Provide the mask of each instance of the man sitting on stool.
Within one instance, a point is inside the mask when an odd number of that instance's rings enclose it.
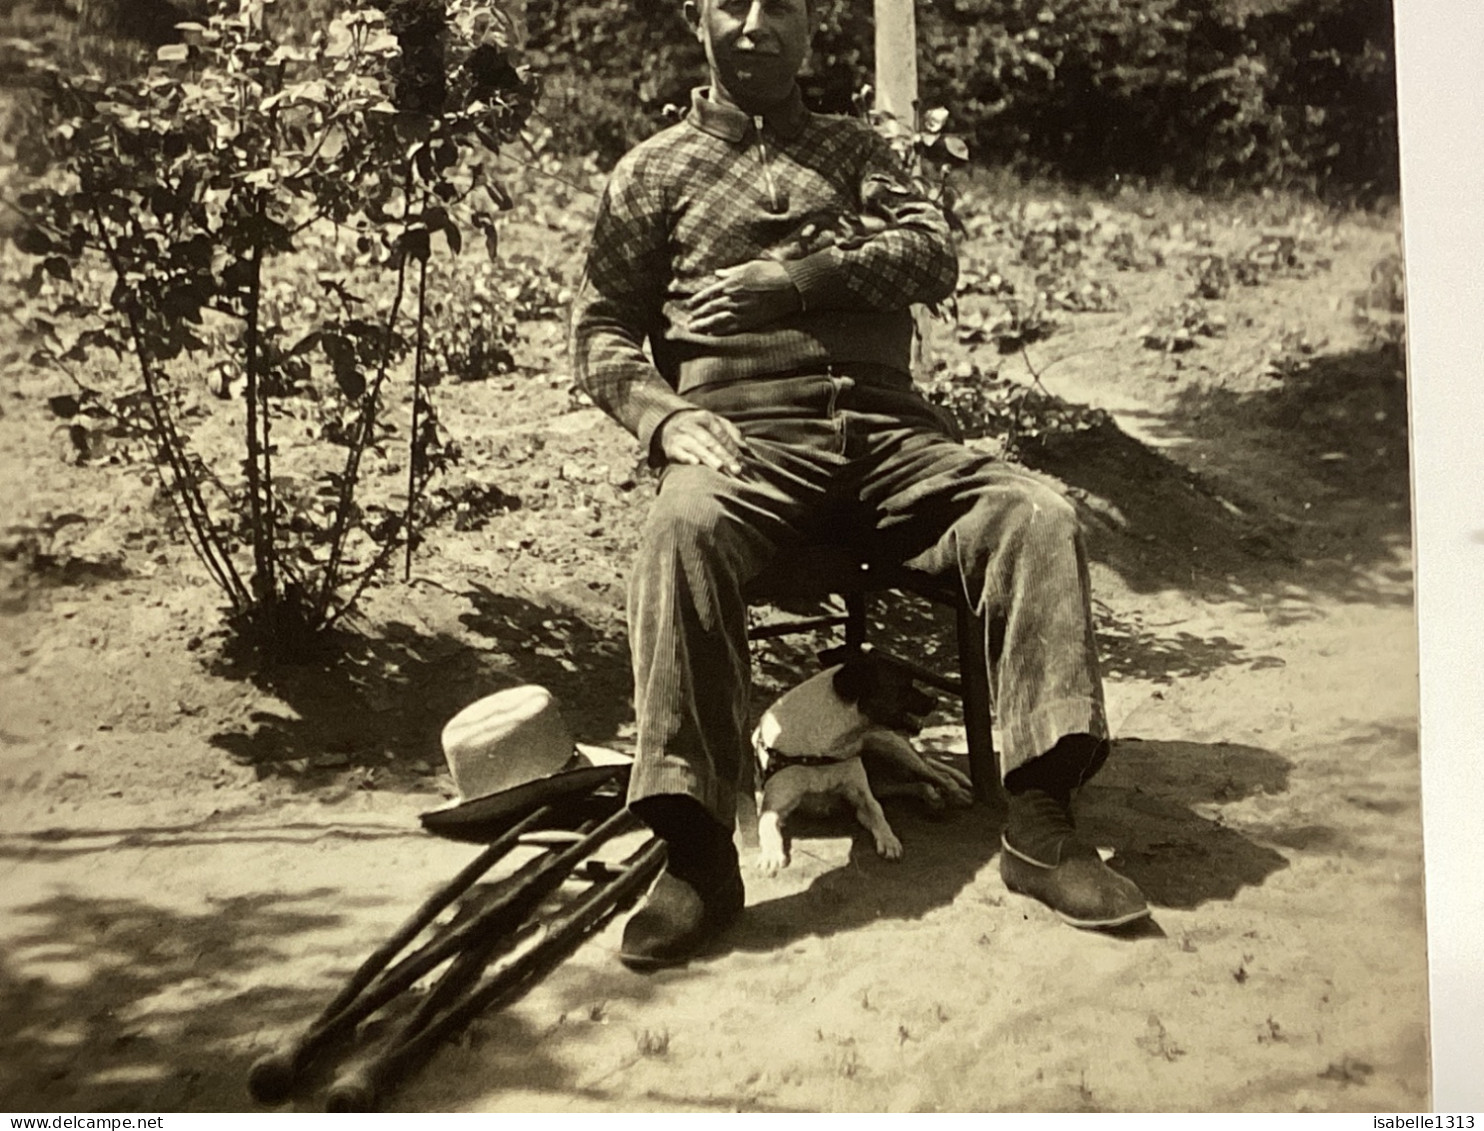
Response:
[[[915,390],[909,368],[913,305],[947,299],[956,283],[956,258],[943,214],[914,188],[887,145],[863,122],[808,112],[795,79],[808,49],[812,16],[807,0],[686,0],[684,10],[707,54],[711,85],[695,92],[687,119],[634,148],[616,166],[603,197],[570,328],[574,371],[595,402],[632,432],[662,475],[630,577],[628,611],[639,727],[630,808],[668,843],[668,867],[625,928],[621,958],[638,969],[683,962],[715,938],[742,911],[744,892],[732,831],[749,739],[750,666],[744,587],[777,556],[822,533],[869,548],[869,556],[955,580],[982,614],[1009,808],[1000,867],[1007,886],[1040,899],[1077,927],[1112,927],[1149,914],[1142,894],[1075,832],[1071,795],[1106,759],[1108,745],[1083,543],[1072,505],[1036,478],[954,441],[950,422]]]

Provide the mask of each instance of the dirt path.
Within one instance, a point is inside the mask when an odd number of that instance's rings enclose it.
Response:
[[[1157,905],[1154,926],[1132,938],[1076,932],[1003,888],[996,869],[997,813],[984,807],[936,821],[905,806],[892,811],[907,859],[883,864],[840,823],[803,836],[782,876],[748,879],[748,912],[721,952],[684,969],[641,978],[617,965],[613,924],[512,1009],[482,1019],[391,1099],[397,1110],[1423,1110],[1427,1105],[1426,976],[1402,384],[1352,325],[1350,299],[1396,242],[1390,225],[1303,213],[1263,217],[1178,202],[1104,217],[1102,230],[1135,230],[1169,265],[1118,272],[1119,311],[1071,315],[1028,359],[1051,392],[1113,409],[1109,425],[1025,446],[1026,461],[1067,483],[1088,519],[1116,756],[1082,799],[1084,819]],[[592,409],[573,408],[556,358],[560,328],[545,322],[529,329],[530,368],[513,378],[456,387],[442,409],[469,455],[525,503],[481,531],[444,536],[411,583],[374,594],[346,662],[269,674],[223,660],[212,626],[213,597],[190,562],[157,536],[146,487],[107,468],[65,464],[45,412],[46,374],[14,382],[0,418],[0,477],[9,485],[0,659],[0,996],[14,1022],[0,1039],[0,1106],[23,1111],[244,1109],[246,1066],[314,1014],[359,959],[473,851],[421,833],[415,817],[446,795],[436,739],[442,721],[475,696],[520,679],[555,689],[581,739],[622,746],[632,719],[621,610],[622,568],[645,497],[625,438]],[[1275,225],[1309,245],[1307,269],[1276,273],[1219,301],[1228,331],[1178,355],[1144,348],[1142,324],[1190,290],[1184,247],[1244,248]],[[806,670],[802,646],[762,658],[759,701]],[[920,617],[896,618],[884,630],[932,654]],[[940,749],[963,749],[951,713],[928,736]],[[986,229],[973,248],[993,256],[1006,241]],[[948,343],[949,354],[989,364],[973,344]],[[570,271],[570,231],[548,253]],[[1005,358],[1000,372],[1024,379],[1025,359]]]

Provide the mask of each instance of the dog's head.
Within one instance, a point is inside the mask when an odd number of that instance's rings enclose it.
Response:
[[[936,705],[934,699],[915,685],[910,671],[889,658],[870,650],[854,649],[834,660],[842,665],[833,678],[833,690],[843,700],[856,705],[863,715],[880,726],[914,735],[921,730],[922,720]]]

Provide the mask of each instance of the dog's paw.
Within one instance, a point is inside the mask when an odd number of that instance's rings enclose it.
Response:
[[[974,803],[971,780],[955,768],[936,761],[927,761],[933,785],[944,794],[955,805],[967,807]]]
[[[955,783],[951,785],[945,785],[941,787],[954,805],[961,807],[971,807],[974,803],[974,796],[970,789],[964,787]]]
[[[788,858],[785,852],[765,848],[760,851],[755,863],[755,868],[758,873],[765,876],[773,876],[788,865]]]
[[[943,795],[943,791],[933,785],[923,783],[921,789],[921,796],[923,803],[929,812],[935,814],[941,814],[947,809],[948,804]]]
[[[903,855],[903,845],[894,833],[888,832],[876,835],[876,852],[883,858],[889,860],[900,860]]]

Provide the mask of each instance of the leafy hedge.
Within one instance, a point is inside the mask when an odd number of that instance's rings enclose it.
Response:
[[[1265,10],[1241,10],[1230,0],[919,0],[921,101],[950,108],[956,128],[973,138],[977,160],[1096,184],[1129,177],[1207,188],[1267,186],[1304,189],[1323,196],[1368,198],[1396,192],[1398,178],[1391,0],[1269,0]],[[662,122],[665,104],[683,104],[704,63],[674,0],[529,0],[530,58],[547,79],[542,111],[560,147],[612,160]],[[872,46],[871,5],[862,0],[817,0],[819,26],[805,92],[818,109],[849,113],[852,97],[871,76]]]
[[[1330,198],[1367,199],[1396,193],[1399,181],[1391,0],[918,0],[922,104],[949,108],[955,129],[971,138],[977,162],[1100,185],[1130,178],[1201,188],[1297,188]],[[664,123],[666,106],[681,106],[704,71],[703,56],[680,15],[680,0],[527,0],[528,58],[545,83],[537,117],[560,152],[597,155],[605,165]],[[874,52],[870,0],[815,0],[819,26],[805,86],[810,103],[825,111],[851,113],[854,95],[870,80]],[[9,24],[20,9],[80,8],[86,24],[138,35],[143,10],[171,6],[184,11],[202,0],[0,0]],[[270,19],[280,33],[307,34],[322,27],[344,0],[275,0]]]

